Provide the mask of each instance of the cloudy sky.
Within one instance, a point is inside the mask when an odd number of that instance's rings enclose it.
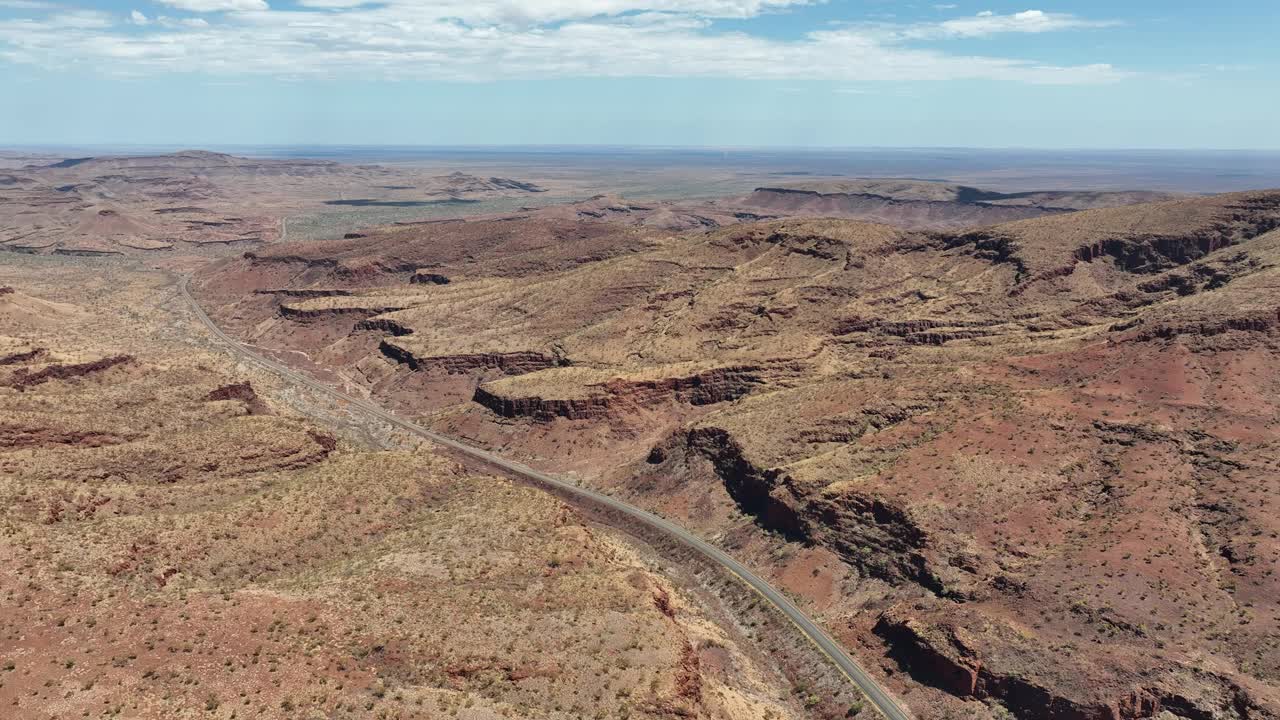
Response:
[[[1280,4],[1272,0],[1189,3],[1147,0],[1040,3],[897,2],[889,0],[198,0],[0,0],[0,92],[8,111],[0,115],[0,144],[79,143],[202,144],[594,144],[848,146],[1150,147],[1277,148]]]

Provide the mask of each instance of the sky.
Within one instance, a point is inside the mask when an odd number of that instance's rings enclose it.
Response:
[[[580,144],[740,147],[939,147],[1280,149],[1280,3],[1275,0],[1143,0],[898,2],[885,0],[206,0],[0,0],[0,145],[491,145]]]

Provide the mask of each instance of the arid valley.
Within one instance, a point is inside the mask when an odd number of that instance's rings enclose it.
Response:
[[[1165,181],[1030,163],[1015,171],[863,172],[768,159],[601,171],[601,164],[457,157],[414,163],[187,151],[150,154],[0,154],[0,718],[941,718],[993,720],[1280,719],[1280,193],[1250,178]]]

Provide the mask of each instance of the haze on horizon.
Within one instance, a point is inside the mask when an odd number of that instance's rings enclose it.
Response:
[[[855,0],[489,0],[440,2],[333,0],[4,0],[0,2],[0,88],[11,111],[0,117],[0,145],[146,144],[196,146],[239,144],[522,145],[538,144],[791,147],[1280,148],[1272,127],[1280,99],[1274,91],[1278,53],[1273,42],[1280,6],[1263,0],[1236,0],[1189,8],[1137,2],[896,3]]]

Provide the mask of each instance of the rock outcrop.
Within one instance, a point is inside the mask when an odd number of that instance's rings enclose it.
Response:
[[[562,399],[548,399],[536,396],[520,397],[505,397],[489,390],[482,385],[477,387],[473,395],[473,401],[487,408],[499,416],[510,418],[524,417],[542,421],[547,421],[559,418],[574,420],[602,419],[608,416],[612,400],[606,393],[582,398]]]
[[[1139,328],[1129,335],[1127,339],[1140,342],[1156,339],[1168,339],[1186,335],[1204,337],[1218,335],[1232,331],[1238,331],[1252,333],[1274,333],[1280,326],[1280,305],[1275,310],[1236,315],[1232,317],[1192,319],[1183,321],[1166,321]]]
[[[359,382],[349,363],[381,340],[381,354],[423,374],[413,377],[380,361],[357,366],[378,395],[429,412],[441,428],[540,462],[582,471],[583,481],[614,489],[729,543],[789,583],[829,620],[865,630],[879,622],[878,638],[916,681],[939,689],[910,694],[919,716],[967,717],[980,701],[1026,719],[1129,720],[1167,713],[1190,720],[1264,718],[1277,701],[1277,576],[1267,570],[1280,556],[1270,498],[1276,497],[1276,360],[1280,344],[1280,192],[1253,192],[1065,213],[982,228],[910,230],[836,220],[787,220],[645,239],[597,236],[605,222],[541,225],[525,219],[375,231],[343,252],[344,262],[390,267],[409,262],[453,281],[421,291],[422,305],[350,324],[377,337],[340,338],[334,368]],[[389,290],[359,291],[364,279],[288,268],[298,287],[351,287],[371,306]],[[334,332],[280,336],[322,361]],[[964,200],[1013,207],[1045,198],[980,198],[953,187]],[[627,207],[603,198],[591,210],[608,219]],[[1190,674],[1188,657],[1202,658],[1206,676]],[[238,299],[230,306],[237,322],[250,313]],[[408,274],[386,279],[380,289],[408,283]],[[311,256],[332,249],[318,244],[296,251]],[[880,612],[899,602],[902,616]],[[447,397],[430,407],[420,396]]]
[[[48,351],[44,348],[35,348],[28,350],[15,352],[3,355],[0,355],[0,366],[22,364],[37,360],[45,355]]]
[[[442,274],[430,272],[417,271],[410,279],[410,284],[423,284],[446,285],[450,283],[450,278]]]
[[[404,308],[399,306],[365,307],[355,305],[326,307],[298,307],[284,303],[279,309],[280,315],[296,322],[301,322],[345,316],[357,316],[366,318],[397,311]]]
[[[688,449],[710,461],[728,493],[743,512],[755,518],[762,527],[778,532],[794,540],[806,542],[812,540],[812,527],[802,512],[802,501],[791,488],[789,480],[781,471],[757,467],[745,457],[742,447],[724,430],[712,427],[691,429],[686,439]]]
[[[1280,211],[1280,203],[1270,205],[1265,201],[1250,203],[1247,213],[1241,213],[1230,220],[1218,223],[1209,228],[1184,234],[1143,236],[1135,235],[1105,239],[1077,249],[1074,258],[1085,263],[1108,258],[1126,272],[1141,273],[1156,273],[1193,262],[1221,249],[1252,239],[1280,227],[1280,217],[1264,211]]]
[[[71,379],[96,374],[133,361],[133,357],[129,355],[119,355],[84,363],[72,364],[53,364],[33,372],[25,368],[20,368],[1,384],[22,391],[50,381]]]
[[[607,418],[611,412],[621,412],[626,408],[651,406],[670,401],[698,405],[708,405],[742,398],[762,382],[755,367],[716,368],[689,376],[644,380],[617,378],[588,386],[584,397],[562,398],[546,398],[538,396],[511,397],[484,385],[477,387],[473,400],[504,417],[527,417],[539,420],[549,420],[557,417],[575,420]]]
[[[358,331],[368,331],[398,337],[412,334],[412,329],[391,318],[383,317],[374,317],[361,320],[356,324],[354,329]]]
[[[413,370],[437,370],[452,374],[472,372],[478,370],[495,369],[507,374],[516,375],[569,364],[564,358],[535,351],[524,351],[497,353],[451,354],[422,356],[388,338],[379,343],[379,351],[387,357],[405,365]]]
[[[1090,682],[1090,676],[1102,670],[1068,654],[1055,660],[1053,648],[1030,646],[1035,642],[1000,624],[988,624],[981,637],[958,625],[921,616],[909,605],[901,602],[884,611],[873,630],[889,643],[894,658],[919,681],[963,698],[997,701],[1021,720],[1134,720],[1169,716],[1191,720],[1259,720],[1276,716],[1255,704],[1244,689],[1212,673],[1201,671],[1187,674],[1176,688],[1143,678],[1141,668],[1132,668],[1129,688],[1118,688],[1114,682],[1098,685]]]
[[[258,395],[248,380],[243,382],[230,384],[219,387],[209,392],[205,397],[206,402],[231,401],[238,401],[244,404],[250,414],[263,414],[268,412],[267,405]]]
[[[277,289],[255,289],[254,294],[270,295],[305,299],[323,297],[335,297],[350,296],[354,294],[352,290],[329,288],[281,288]]]
[[[89,430],[77,430],[53,427],[38,427],[4,422],[0,422],[0,449],[18,449],[30,447],[69,446],[89,448],[120,444],[129,441],[129,437],[103,431]]]

